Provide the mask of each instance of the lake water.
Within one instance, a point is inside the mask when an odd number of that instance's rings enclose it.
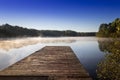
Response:
[[[44,47],[45,46],[70,46],[73,50],[78,58],[85,68],[93,78],[96,78],[96,71],[97,65],[103,58],[104,60],[105,53],[101,51],[100,52],[98,40],[101,41],[99,40],[104,40],[106,39],[102,39],[94,37],[60,37],[56,38],[58,37],[53,38],[47,37],[49,38],[43,38],[37,37],[39,38],[30,38],[14,39],[0,40],[0,70],[2,70],[15,63],[31,54],[40,49]]]

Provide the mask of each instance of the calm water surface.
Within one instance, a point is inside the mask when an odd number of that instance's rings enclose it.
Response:
[[[96,78],[96,71],[97,65],[103,58],[104,60],[105,53],[101,52],[99,48],[99,45],[98,40],[103,40],[105,39],[100,39],[93,37],[69,37],[53,38],[42,38],[38,37],[40,38],[28,38],[18,39],[4,40],[0,40],[0,70],[2,70],[15,63],[31,54],[40,49],[44,47],[45,46],[71,46],[71,47],[80,61],[89,73],[93,78]]]

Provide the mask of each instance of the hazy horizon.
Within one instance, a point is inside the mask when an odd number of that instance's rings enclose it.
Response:
[[[31,28],[41,30],[73,30],[79,32],[97,32],[100,24],[103,23],[108,23],[114,21],[114,19],[119,18],[120,16],[120,9],[119,11],[120,5],[119,6],[120,1],[118,0],[79,0],[0,0],[0,25],[7,23],[11,25],[17,25],[23,27]]]

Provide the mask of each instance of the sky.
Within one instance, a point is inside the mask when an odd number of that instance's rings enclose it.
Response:
[[[113,21],[114,19],[119,18],[120,18],[120,0],[0,0],[0,25],[8,23],[8,24],[13,25],[17,25],[23,27],[32,28],[42,30],[73,30],[79,32],[97,32],[100,24],[103,23],[108,23]]]

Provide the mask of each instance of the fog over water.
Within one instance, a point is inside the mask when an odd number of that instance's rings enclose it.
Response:
[[[90,74],[92,77],[96,77],[96,71],[97,65],[103,58],[104,60],[104,56],[105,54],[101,51],[100,51],[99,47],[98,40],[104,40],[109,41],[108,39],[104,38],[88,37],[43,37],[45,38],[39,37],[35,37],[33,38],[22,38],[18,39],[20,38],[12,39],[1,39],[0,42],[0,70],[2,70],[19,61],[23,59],[33,53],[37,51],[46,46],[70,46],[73,50],[78,58],[85,68]]]
[[[8,40],[10,39],[4,40],[5,39],[1,40],[0,41],[0,49],[7,51],[8,51],[15,48],[20,48],[25,46],[32,45],[39,43],[43,44],[44,43],[71,43],[77,40],[71,37],[72,38],[63,37],[65,38],[44,38],[38,37],[36,38],[24,38],[20,39],[16,38],[17,39],[12,39]]]

